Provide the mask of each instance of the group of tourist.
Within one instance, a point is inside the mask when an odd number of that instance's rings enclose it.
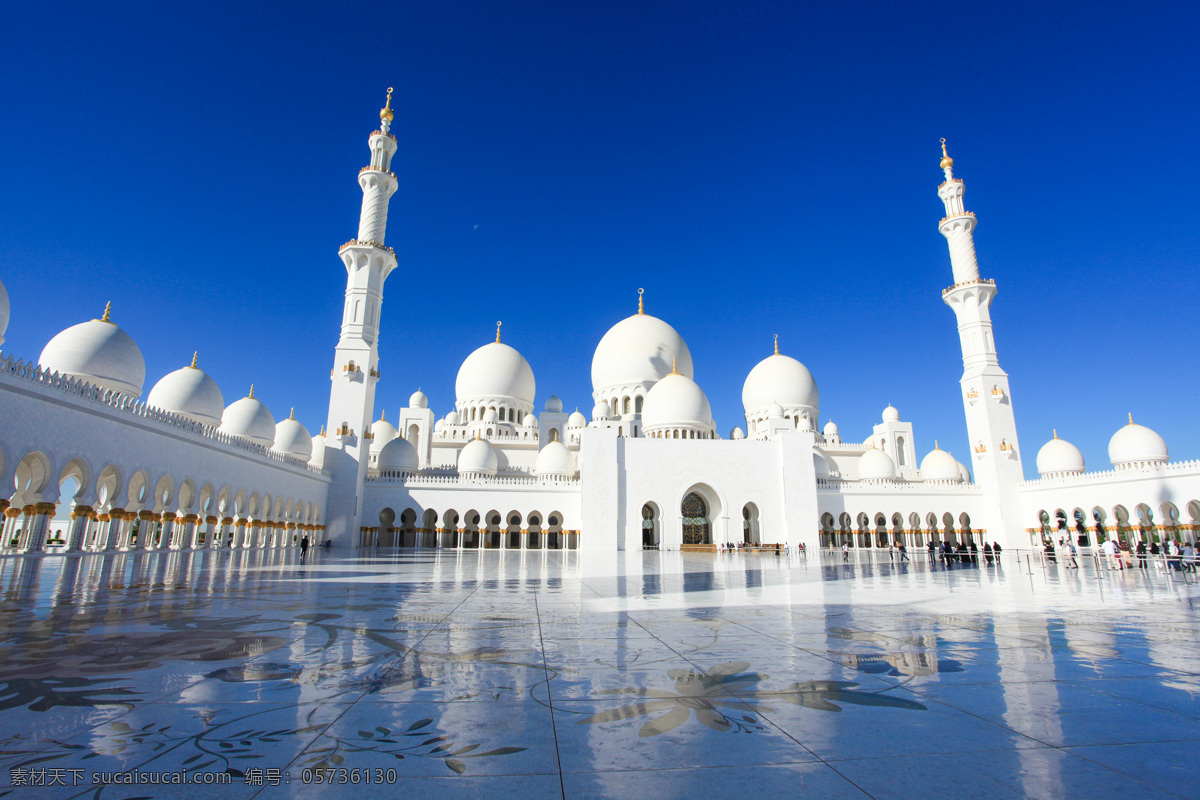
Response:
[[[956,564],[978,565],[981,552],[973,540],[969,543],[960,542],[956,544],[945,540],[937,541],[931,539],[927,546],[928,553],[931,565],[939,561],[945,566]],[[982,549],[982,556],[988,566],[994,562],[999,563],[1000,555],[1003,549],[999,542],[991,543],[985,542]]]
[[[1134,568],[1147,569],[1149,563],[1155,564],[1157,569],[1167,569],[1178,572],[1196,572],[1200,556],[1194,543],[1190,541],[1169,540],[1162,544],[1152,540],[1148,545],[1145,541],[1140,541],[1133,547],[1126,541],[1117,541],[1111,538],[1100,544],[1100,550],[1108,560],[1111,569],[1117,570]],[[1059,546],[1065,546],[1074,550],[1074,546],[1069,539],[1060,539]],[[1046,546],[1052,550],[1054,545],[1048,542]]]

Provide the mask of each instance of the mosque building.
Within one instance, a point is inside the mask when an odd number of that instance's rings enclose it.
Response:
[[[290,414],[279,421],[250,388],[233,403],[202,367],[200,358],[160,378],[147,392],[143,355],[112,309],[58,333],[35,360],[0,353],[0,468],[1,552],[292,547],[304,536],[340,547],[631,550],[650,548],[710,550],[732,544],[922,548],[934,539],[1028,547],[1065,535],[1088,547],[1103,538],[1195,540],[1200,520],[1200,462],[1169,462],[1167,445],[1155,432],[1130,420],[1109,441],[1110,471],[1087,472],[1080,450],[1055,435],[1035,454],[1039,480],[1025,481],[1007,374],[999,364],[990,312],[997,285],[980,274],[973,238],[976,222],[943,141],[940,230],[949,247],[953,284],[941,294],[955,314],[965,366],[960,387],[971,451],[957,457],[937,446],[917,459],[913,426],[888,404],[874,428],[843,439],[837,424],[822,416],[817,380],[801,362],[776,348],[749,372],[741,389],[745,421],[721,437],[685,340],[671,324],[648,313],[639,289],[637,312],[613,324],[593,351],[591,413],[568,412],[554,393],[539,404],[534,368],[497,332],[458,368],[454,406],[436,414],[419,388],[390,420],[374,398],[381,371],[377,345],[384,286],[398,259],[386,242],[389,201],[399,185],[390,167],[397,145],[389,92],[379,129],[369,135],[370,162],[357,175],[363,198],[358,233],[337,251],[348,276],[343,317],[333,359],[328,417],[316,437]],[[0,283],[0,346],[9,322],[10,300]],[[50,523],[65,512],[70,519],[60,531]]]

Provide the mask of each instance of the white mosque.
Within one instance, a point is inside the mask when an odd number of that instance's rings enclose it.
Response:
[[[596,345],[591,367],[593,405],[589,419],[550,394],[538,412],[535,373],[523,355],[497,337],[469,355],[458,370],[455,405],[439,416],[419,389],[390,421],[374,400],[380,369],[377,341],[384,283],[398,262],[385,237],[390,197],[396,190],[390,95],[378,129],[369,136],[370,162],[357,176],[363,195],[359,232],[337,252],[348,274],[344,314],[333,362],[327,422],[315,438],[291,414],[280,420],[250,391],[232,403],[196,360],[145,388],[145,363],[135,340],[106,313],[58,333],[34,361],[3,353],[0,362],[0,480],[1,552],[292,547],[304,536],[343,548],[463,548],[613,551],[649,548],[712,550],[726,544],[878,547],[900,542],[917,549],[932,539],[1028,547],[1068,535],[1087,547],[1105,538],[1194,540],[1200,523],[1200,462],[1171,463],[1162,437],[1130,419],[1109,441],[1110,470],[1087,472],[1080,450],[1055,435],[1035,455],[1040,480],[1025,481],[1008,380],[998,361],[989,311],[996,283],[980,276],[973,239],[976,216],[964,207],[964,186],[943,146],[940,231],[948,242],[954,283],[941,294],[956,316],[964,363],[961,391],[971,451],[960,459],[937,447],[917,459],[912,426],[889,404],[874,428],[844,439],[835,423],[822,420],[817,382],[804,364],[777,349],[749,372],[742,387],[745,424],[720,437],[686,343],[671,324],[645,312],[640,291],[637,313],[615,323]],[[0,284],[0,345],[11,315],[8,296]]]

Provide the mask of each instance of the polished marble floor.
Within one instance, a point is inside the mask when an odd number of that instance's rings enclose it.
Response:
[[[0,796],[50,798],[346,797],[364,790],[417,797],[567,797],[1080,798],[1200,798],[1200,589],[1185,577],[1138,570],[1117,573],[1024,563],[1009,553],[1002,564],[957,567],[811,556],[542,552],[411,552],[364,557],[322,550],[301,564],[295,554],[245,551],[0,559]],[[119,785],[91,780],[131,772],[233,782],[226,785]]]

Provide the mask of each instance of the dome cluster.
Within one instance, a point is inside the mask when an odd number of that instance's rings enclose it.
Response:
[[[223,395],[218,385],[198,364],[195,353],[190,365],[168,373],[151,388],[144,401],[146,406],[159,409],[290,456],[319,462],[323,457],[324,436],[319,441],[319,458],[314,449],[314,440],[303,425],[290,416],[277,424],[267,407],[253,396],[253,386],[247,396],[225,407]],[[53,337],[42,350],[37,363],[42,369],[79,380],[109,391],[136,399],[141,397],[145,379],[145,361],[140,349],[132,337],[110,319],[110,303],[101,318],[71,326]],[[8,309],[7,296],[0,285],[0,336],[7,325]]]

